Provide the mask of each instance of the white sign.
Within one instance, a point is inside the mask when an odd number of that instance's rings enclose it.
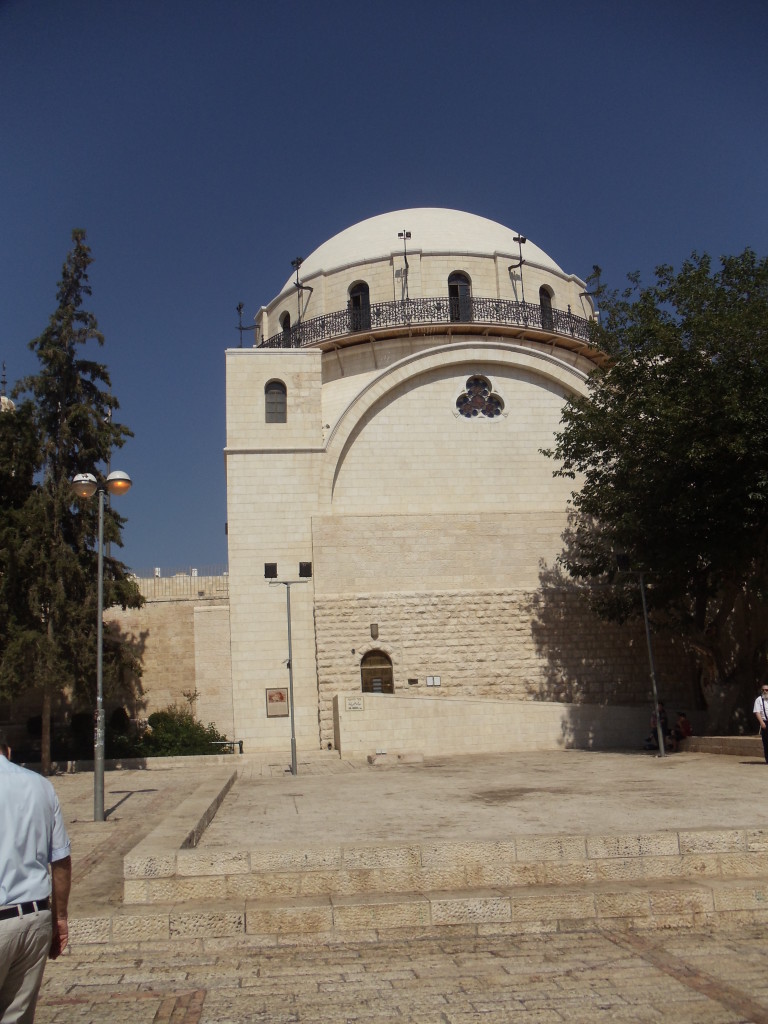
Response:
[[[345,698],[345,706],[347,711],[360,711],[364,710],[363,696],[349,696]]]

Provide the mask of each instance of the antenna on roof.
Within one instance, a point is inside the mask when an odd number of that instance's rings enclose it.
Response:
[[[602,294],[604,289],[601,283],[602,268],[598,265],[593,265],[592,273],[587,278],[588,287],[594,285],[594,287],[589,287],[584,291],[580,293],[580,297],[588,297],[591,299],[599,299]],[[600,313],[596,302],[592,304],[595,319],[599,321]]]
[[[0,379],[0,396],[6,397],[7,380],[6,377],[6,364],[4,360],[2,363],[2,375]]]
[[[310,293],[314,291],[313,287],[303,284],[299,280],[299,269],[304,262],[304,258],[298,256],[290,262],[296,273],[296,277],[295,286],[299,293],[297,297],[298,323],[300,326],[302,318],[302,313],[301,292],[306,291]],[[309,299],[306,300],[308,305]]]
[[[593,265],[592,273],[587,278],[587,285],[595,284],[595,288],[586,290],[579,294],[583,296],[594,297],[599,297],[603,291],[603,287],[601,281],[602,268],[598,265]]]
[[[237,329],[240,334],[240,343],[238,347],[243,348],[243,332],[254,331],[254,347],[257,347],[258,339],[259,324],[255,323],[251,326],[243,326],[242,321],[242,313],[245,305],[241,302],[235,307],[238,314],[239,322]]]
[[[519,261],[515,264],[513,264],[508,267],[508,272],[519,268],[520,270],[521,296],[523,304],[525,303],[524,290],[524,285],[522,269],[525,262],[522,256],[522,244],[527,243],[527,238],[519,234],[513,237],[513,241],[518,243],[519,251]]]
[[[301,287],[298,274],[301,266],[304,260],[302,257],[297,256],[296,258],[291,261],[291,265],[294,269],[296,274],[296,279],[295,284],[297,288]]]
[[[407,256],[407,242],[411,237],[411,232],[406,230],[398,232],[398,237],[403,239],[405,272],[405,299],[409,299],[408,278],[409,266]]]

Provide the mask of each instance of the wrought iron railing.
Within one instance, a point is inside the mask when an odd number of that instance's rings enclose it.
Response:
[[[443,324],[459,325],[473,323],[538,329],[587,342],[590,338],[590,320],[567,311],[545,308],[537,304],[474,296],[457,298],[450,297],[417,298],[377,303],[367,306],[341,310],[301,322],[263,341],[258,347],[271,348],[299,348],[351,334],[396,327]]]

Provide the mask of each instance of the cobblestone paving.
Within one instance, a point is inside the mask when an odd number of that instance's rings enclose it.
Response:
[[[220,951],[216,953],[156,949],[150,953],[91,952],[68,956],[48,965],[36,1019],[39,1024],[225,1024],[232,1021],[265,1024],[370,1024],[391,1021],[413,1024],[468,1024],[474,1022],[534,1024],[669,1021],[678,1024],[768,1024],[768,981],[761,933],[733,936],[673,932],[645,934],[604,933],[484,938],[434,938],[369,945]]]

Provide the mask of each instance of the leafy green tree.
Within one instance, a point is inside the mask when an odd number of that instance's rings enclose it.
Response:
[[[34,488],[34,478],[40,464],[39,443],[32,404],[26,403],[16,411],[12,411],[12,406],[0,412],[0,651],[7,655],[13,646],[18,646],[26,629],[34,629],[25,614],[27,580],[24,573],[22,550],[24,537],[23,510]],[[6,667],[4,658],[0,663],[0,673]]]
[[[84,297],[91,294],[87,271],[92,259],[82,231],[76,229],[57,294],[58,305],[43,333],[29,344],[39,360],[39,371],[19,383],[15,394],[26,396],[14,412],[2,415],[0,471],[14,483],[12,500],[0,507],[3,537],[7,537],[0,603],[5,622],[0,637],[0,687],[11,693],[30,688],[42,694],[42,769],[50,768],[50,715],[54,700],[65,690],[92,708],[95,704],[98,502],[74,499],[69,482],[77,472],[98,472],[132,433],[112,418],[119,404],[111,392],[107,367],[80,354],[88,343],[104,344],[93,314],[83,309]],[[104,604],[137,607],[143,600],[121,561],[105,558]],[[122,672],[126,658],[135,672],[130,653],[118,645],[105,644],[104,691]],[[105,513],[104,541],[120,546],[123,519],[109,507]],[[20,463],[19,476],[14,476],[13,459]],[[12,446],[9,439],[16,431],[20,436]]]
[[[547,453],[561,462],[556,475],[573,478],[579,485],[572,498],[572,519],[561,561],[572,577],[583,584],[595,611],[607,619],[621,621],[640,612],[636,579],[615,575],[615,553],[626,552],[633,568],[647,572],[648,600],[655,627],[681,636],[695,659],[703,703],[709,708],[710,728],[727,728],[738,705],[750,704],[755,685],[765,680],[768,639],[768,262],[747,248],[741,255],[722,258],[716,267],[708,256],[694,253],[678,272],[668,265],[657,267],[654,283],[645,286],[632,274],[628,289],[603,299],[601,326],[595,328],[595,341],[612,359],[588,379],[588,394],[567,402],[554,448]]]

